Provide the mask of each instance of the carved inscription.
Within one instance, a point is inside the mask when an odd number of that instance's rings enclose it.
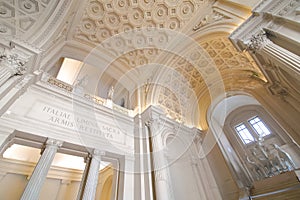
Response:
[[[117,128],[102,124],[98,124],[96,120],[93,120],[74,115],[73,113],[67,112],[60,109],[45,105],[43,106],[42,107],[42,112],[43,114],[47,114],[47,118],[46,119],[47,121],[52,123],[66,128],[70,128],[76,130],[74,131],[79,131],[79,133],[88,133],[111,140],[120,142],[120,138],[123,138],[120,130]]]

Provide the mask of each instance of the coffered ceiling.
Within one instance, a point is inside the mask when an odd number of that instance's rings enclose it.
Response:
[[[249,81],[253,83],[250,87],[255,88],[264,78],[256,64],[248,54],[237,52],[227,38],[231,31],[246,18],[244,13],[251,12],[243,7],[238,7],[237,3],[231,4],[224,0],[92,0],[79,1],[20,0],[11,0],[7,1],[0,1],[0,34],[6,37],[15,36],[30,41],[44,50],[43,67],[55,62],[58,56],[69,55],[73,58],[86,62],[92,51],[100,62],[93,60],[88,63],[102,70],[125,87],[130,92],[134,93],[136,89],[133,82],[146,83],[150,81],[150,89],[146,95],[144,104],[157,104],[164,108],[169,117],[198,126],[198,122],[190,122],[187,116],[196,110],[200,110],[201,116],[205,122],[207,109],[213,96],[209,88],[217,82],[222,82],[222,91],[243,90]],[[122,79],[127,72],[129,79]],[[80,49],[85,50],[85,55],[80,53]],[[140,69],[133,73],[128,73],[134,69]],[[151,68],[149,64],[158,66]],[[198,114],[193,114],[192,119]],[[145,70],[149,68],[154,70]]]

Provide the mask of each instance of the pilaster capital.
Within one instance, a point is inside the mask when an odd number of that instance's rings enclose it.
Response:
[[[266,32],[263,30],[261,30],[261,31],[251,37],[249,41],[248,41],[246,45],[247,45],[247,49],[251,51],[253,53],[255,53],[259,51],[264,48],[267,44],[271,44],[272,42],[267,36]]]
[[[155,118],[153,118],[149,118],[151,119],[147,121],[146,120],[145,125],[151,129],[151,131],[157,132],[156,131],[160,130],[162,124],[160,119],[158,118],[153,119]]]

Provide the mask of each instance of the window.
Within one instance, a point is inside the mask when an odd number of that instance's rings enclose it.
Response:
[[[235,128],[242,141],[245,143],[243,144],[247,144],[251,142],[255,141],[254,138],[244,124],[241,124],[235,127]]]
[[[249,122],[259,136],[263,137],[271,134],[271,133],[264,123],[262,121],[258,116],[255,117],[249,120]]]
[[[255,116],[243,123],[239,124],[236,127],[235,125],[235,130],[244,144],[248,144],[256,141],[258,138],[267,136],[271,134],[271,132],[262,120],[257,116]]]

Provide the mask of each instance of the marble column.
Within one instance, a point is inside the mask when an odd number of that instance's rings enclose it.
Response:
[[[284,70],[291,74],[295,73],[300,74],[300,57],[297,55],[285,49],[274,43],[268,38],[266,32],[262,31],[257,34],[252,36],[248,42],[247,44],[248,50],[255,54],[260,54],[261,56],[269,58],[271,60],[276,60],[280,63],[284,64],[288,69],[282,69]]]
[[[163,148],[164,148],[160,130],[159,129],[159,121],[157,120],[152,120],[146,124],[149,129],[151,137],[152,151],[152,159],[154,173],[155,185],[155,191],[156,199],[159,200],[168,200],[172,199],[172,192],[170,188],[170,178],[168,165],[165,157]]]
[[[21,200],[38,200],[39,198],[40,191],[46,178],[48,172],[55,155],[58,149],[62,146],[63,142],[52,139],[48,139],[46,142],[46,145],[38,162],[34,170],[26,187],[22,195]]]
[[[83,196],[84,186],[85,188],[87,177],[88,175],[91,162],[91,156],[89,155],[86,157],[85,158],[84,162],[86,163],[84,171],[82,177],[78,192],[77,199],[77,200],[81,200]]]
[[[92,157],[87,177],[85,186],[84,188],[82,200],[94,200],[95,198],[98,181],[99,171],[100,169],[101,155],[105,154],[102,151],[98,150],[95,149],[92,154]]]

